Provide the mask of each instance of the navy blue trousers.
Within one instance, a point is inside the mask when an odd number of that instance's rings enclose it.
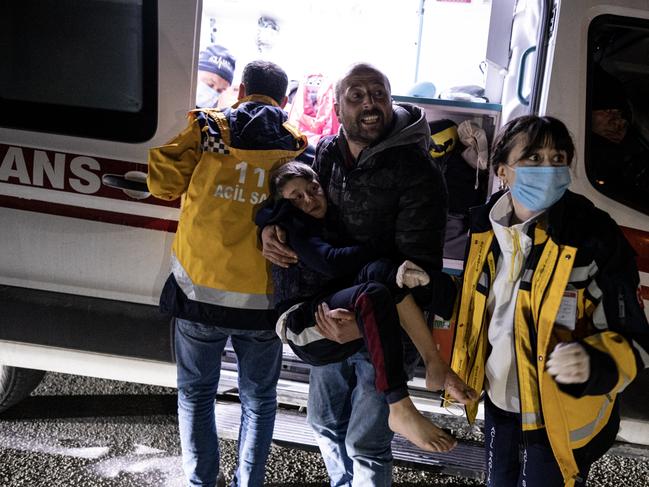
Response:
[[[522,434],[520,414],[504,411],[496,406],[485,395],[485,450],[488,487],[559,487],[564,486],[563,478],[544,430],[540,431],[534,438],[527,438]],[[574,451],[580,474],[576,485],[586,485],[586,481],[591,464],[604,453],[591,444]]]
[[[385,393],[388,403],[393,403],[407,396],[407,375],[404,369],[404,357],[401,327],[395,303],[403,299],[408,292],[397,287],[395,283],[397,266],[386,260],[379,260],[366,265],[356,278],[355,285],[325,296],[315,298],[303,304],[289,315],[286,323],[287,329],[293,333],[294,339],[289,336],[289,344],[298,357],[312,365],[323,365],[341,361],[358,352],[364,344],[369,353],[370,360],[375,370],[375,384],[378,391]],[[342,344],[315,335],[315,313],[318,305],[324,301],[331,309],[342,308],[354,311],[363,338]]]

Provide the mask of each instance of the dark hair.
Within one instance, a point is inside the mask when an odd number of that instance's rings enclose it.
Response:
[[[597,110],[618,109],[623,113],[623,117],[627,120],[631,119],[630,107],[624,85],[619,79],[604,69],[599,65],[594,65],[592,77],[592,85],[591,110]]]
[[[350,66],[344,75],[336,81],[334,88],[334,98],[336,103],[339,103],[342,93],[344,83],[350,76],[360,72],[372,72],[383,78],[384,81],[389,91],[391,91],[391,85],[386,75],[369,63],[357,63]]]
[[[269,96],[279,104],[281,104],[285,96],[288,84],[288,78],[283,69],[276,64],[271,62],[260,60],[249,62],[245,67],[242,76],[242,82],[246,90],[247,95],[257,94]]]
[[[290,161],[273,170],[270,175],[269,188],[271,197],[276,201],[282,198],[282,191],[287,182],[295,178],[305,178],[308,182],[317,181],[317,174],[311,167],[304,163],[297,161]]]
[[[518,135],[526,136],[526,146],[521,158],[528,157],[532,152],[549,144],[557,150],[566,152],[568,166],[572,163],[575,150],[572,138],[565,124],[554,117],[544,116],[529,115],[516,118],[507,123],[494,138],[490,160],[492,167],[495,173],[499,166],[506,163],[512,149],[518,140]]]

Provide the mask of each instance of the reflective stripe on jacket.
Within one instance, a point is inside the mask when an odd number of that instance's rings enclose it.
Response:
[[[157,197],[170,200],[183,196],[178,227],[173,245],[172,270],[176,282],[188,299],[206,304],[246,309],[271,309],[272,290],[267,263],[261,253],[254,218],[255,209],[268,197],[268,174],[278,165],[296,158],[307,146],[307,139],[285,122],[272,129],[281,136],[281,143],[264,139],[265,133],[253,135],[266,146],[244,149],[231,146],[232,137],[230,117],[240,105],[246,102],[257,102],[252,106],[268,105],[279,108],[271,98],[254,94],[234,105],[232,111],[198,110],[190,112],[190,122],[186,129],[166,145],[150,149],[148,183],[151,193]],[[270,107],[261,106],[257,114]]]
[[[647,349],[649,332],[646,318],[633,294],[639,282],[633,252],[612,219],[581,196],[569,192],[528,231],[534,243],[524,268],[516,303],[514,337],[520,399],[522,429],[526,434],[544,427],[567,486],[574,485],[578,470],[572,450],[586,446],[617,414],[616,397],[634,378],[641,363],[631,346],[631,338]],[[461,378],[478,391],[483,390],[488,349],[487,326],[487,300],[494,278],[499,249],[488,219],[488,212],[500,195],[495,195],[489,204],[475,209],[456,320],[456,335],[451,365]],[[591,359],[591,378],[578,388],[558,385],[544,367],[548,356],[558,342],[579,341],[587,350]],[[558,312],[566,295],[575,302],[573,324],[559,325]],[[467,407],[467,417],[473,422],[477,412],[477,402]],[[602,356],[607,360],[608,367],[596,367]]]

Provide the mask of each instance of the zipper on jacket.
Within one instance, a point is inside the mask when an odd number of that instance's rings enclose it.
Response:
[[[516,362],[516,370],[519,393],[519,413],[521,433],[521,445],[525,453],[527,450],[528,443],[527,436],[523,428],[523,411],[520,391],[521,389],[521,383],[518,368],[518,354],[514,345],[514,354]],[[531,326],[527,326],[530,337],[530,344],[534,350],[532,359],[538,360],[538,342],[537,323],[531,323]],[[545,425],[545,420],[540,393],[540,387],[536,387],[539,393],[539,404],[541,416],[543,419],[543,428],[547,437],[547,428]],[[545,300],[549,285],[545,285],[540,302],[540,307]],[[533,249],[523,263],[523,273],[529,261],[534,253]],[[549,284],[552,280],[558,264],[558,259],[556,259],[548,283]],[[517,333],[515,323],[514,324],[514,338],[515,344],[517,339]],[[537,370],[537,386],[541,379]],[[550,239],[549,238],[542,244],[544,249]],[[541,307],[536,314],[540,316]],[[538,261],[534,271],[536,272],[538,266]],[[530,287],[530,296],[532,291]]]
[[[515,323],[516,316],[514,315],[513,331],[514,335],[514,352],[517,382],[519,397],[519,410],[518,415],[520,432],[519,447],[519,462],[523,460],[522,455],[526,454],[527,448],[527,440],[524,429],[523,420],[523,412],[521,396],[521,384],[518,366],[518,356],[516,344],[517,337],[517,333]]]

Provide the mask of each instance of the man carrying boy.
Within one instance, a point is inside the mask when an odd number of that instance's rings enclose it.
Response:
[[[396,261],[410,260],[425,270],[434,282],[441,271],[447,196],[443,178],[428,154],[430,131],[423,112],[416,106],[392,103],[389,81],[384,74],[368,64],[356,64],[335,86],[335,110],[341,125],[338,135],[323,138],[316,149],[316,158],[313,166],[327,195],[329,203],[339,215],[340,234],[362,243],[391,235],[397,250]],[[343,361],[311,369],[308,419],[316,435],[333,486],[390,486],[392,474],[391,431],[388,425],[388,406],[383,396],[375,391],[374,370],[364,350]],[[318,313],[319,329],[324,336],[342,343],[360,337],[353,314],[341,309],[330,311],[321,308]],[[296,263],[296,256],[279,238],[275,227],[269,226],[263,230],[264,255],[274,264],[286,266]],[[435,288],[435,303],[452,302],[453,298],[444,296]]]

